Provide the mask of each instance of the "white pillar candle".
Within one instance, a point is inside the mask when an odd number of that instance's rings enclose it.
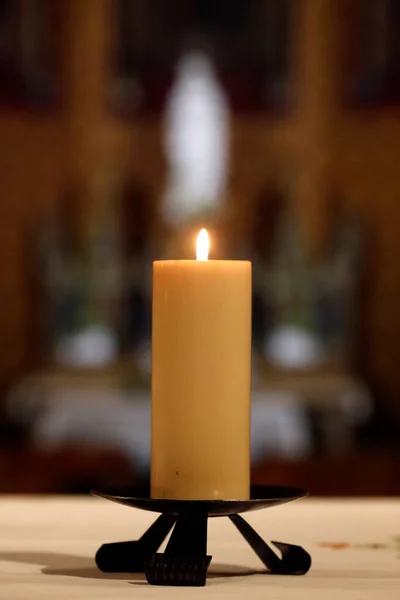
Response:
[[[152,403],[151,492],[152,498],[192,499],[245,499],[249,497],[250,477],[250,400],[251,358],[251,262],[245,261],[207,260],[208,248],[208,233],[203,229],[198,238],[197,260],[178,260],[156,261],[153,265]]]

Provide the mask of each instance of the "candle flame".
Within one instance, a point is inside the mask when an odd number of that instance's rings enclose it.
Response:
[[[197,238],[196,251],[196,259],[200,261],[208,261],[209,245],[209,237],[206,229],[203,228],[199,233]]]

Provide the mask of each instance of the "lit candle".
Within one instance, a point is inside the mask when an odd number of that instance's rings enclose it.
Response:
[[[249,497],[250,475],[250,388],[251,366],[251,263],[247,261],[208,260],[208,236],[206,230],[201,230],[197,242],[197,260],[176,260],[156,261],[153,266],[152,404],[151,493],[153,498],[191,499],[245,499]]]

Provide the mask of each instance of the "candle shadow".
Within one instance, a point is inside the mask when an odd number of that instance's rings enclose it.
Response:
[[[41,572],[46,575],[56,575],[92,579],[125,580],[140,582],[145,582],[144,574],[140,573],[136,574],[128,573],[103,573],[97,567],[93,558],[73,555],[39,552],[0,552],[0,561],[7,561],[25,564],[36,565],[42,567]]]
[[[6,561],[39,566],[44,575],[54,575],[83,578],[91,579],[124,580],[134,585],[148,585],[146,581],[143,573],[103,573],[97,567],[93,558],[73,555],[41,552],[0,552],[0,561]],[[252,575],[267,574],[267,571],[247,568],[242,566],[229,564],[216,563],[211,565],[206,579],[219,579],[243,577],[247,577]]]

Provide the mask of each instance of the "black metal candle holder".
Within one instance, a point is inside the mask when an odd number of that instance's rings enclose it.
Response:
[[[311,567],[311,556],[300,546],[279,542],[270,542],[277,548],[281,555],[277,554],[239,514],[286,503],[306,496],[307,492],[294,488],[252,485],[250,500],[175,500],[151,498],[149,488],[114,488],[104,491],[92,491],[94,495],[125,505],[161,514],[139,540],[102,544],[96,555],[96,564],[101,571],[109,573],[144,573],[149,584],[156,585],[183,586],[205,586],[208,567],[213,556],[207,555],[207,518],[227,516],[233,523],[261,560],[270,573],[284,575],[304,575]],[[156,552],[173,527],[173,531],[164,553]]]

